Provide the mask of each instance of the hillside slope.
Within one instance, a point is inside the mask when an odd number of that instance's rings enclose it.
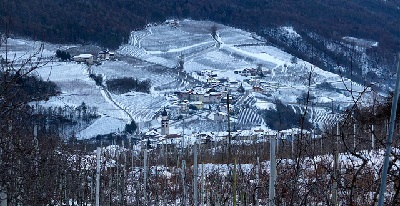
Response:
[[[327,37],[334,38],[346,36],[355,36],[361,38],[372,39],[379,42],[381,47],[393,52],[399,48],[400,36],[399,28],[400,18],[399,8],[400,2],[396,0],[391,1],[361,0],[347,1],[343,0],[329,1],[310,0],[300,1],[289,1],[229,0],[214,1],[208,0],[165,0],[161,1],[153,0],[116,0],[112,1],[100,0],[95,1],[79,0],[50,0],[36,1],[8,0],[2,2],[0,17],[1,21],[0,28],[2,32],[8,29],[13,33],[49,41],[66,42],[96,42],[107,47],[117,47],[122,41],[126,41],[131,30],[141,28],[150,22],[161,22],[168,18],[174,17],[179,18],[191,18],[201,20],[210,20],[247,30],[258,32],[265,28],[286,25],[294,26],[297,30],[312,31]]]

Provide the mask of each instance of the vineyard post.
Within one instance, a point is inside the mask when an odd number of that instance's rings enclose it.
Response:
[[[186,167],[186,161],[184,160],[182,160],[182,180],[183,194],[182,201],[184,206],[186,205],[186,200],[187,196],[186,187],[185,179],[186,171],[185,173]]]
[[[237,172],[236,174],[237,165],[236,167],[237,161],[235,157],[234,164],[233,179],[233,206],[236,206],[237,197],[236,192],[237,176]]]
[[[256,181],[255,196],[255,205],[257,206],[259,205],[258,200],[258,192],[259,182],[259,178],[260,164],[259,157],[257,157],[256,172]]]
[[[96,167],[96,196],[95,194],[96,200],[96,206],[99,206],[100,204],[99,198],[100,184],[100,161],[101,151],[101,147],[97,147],[96,164],[97,162]]]
[[[198,185],[197,181],[198,175],[197,158],[197,136],[194,143],[194,157],[193,174],[193,186],[194,198],[193,196],[194,201],[194,205],[198,206]]]
[[[332,202],[333,206],[336,206],[337,204],[337,199],[338,191],[337,193],[338,188],[337,184],[338,178],[338,173],[337,175],[338,169],[338,151],[339,149],[338,144],[340,132],[339,130],[339,126],[337,123],[336,130],[336,140],[334,152],[334,163],[333,186]]]
[[[275,204],[275,185],[276,159],[276,151],[275,153],[276,147],[275,149],[276,143],[276,137],[271,137],[270,140],[270,171],[269,190],[269,206],[274,206]]]
[[[204,163],[202,163],[202,169],[201,173],[202,171],[201,178],[201,189],[202,187],[201,196],[201,205],[205,204],[204,203],[205,193],[205,185],[204,170]]]
[[[147,205],[147,193],[146,189],[147,185],[147,146],[145,146],[144,155],[144,164],[143,168],[144,172],[144,181],[143,179],[144,191],[143,195],[144,201],[144,205]]]
[[[394,129],[395,125],[396,113],[398,102],[400,78],[400,59],[397,66],[397,75],[394,94],[392,104],[390,120],[389,132],[386,143],[386,148],[383,167],[382,176],[381,180],[379,197],[378,206],[382,206],[384,201],[384,196],[386,188],[386,183],[389,164],[389,157],[391,153],[391,145],[392,147]]]

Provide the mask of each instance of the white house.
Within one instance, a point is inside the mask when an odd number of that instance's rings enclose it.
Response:
[[[220,92],[210,92],[209,94],[205,94],[203,98],[203,103],[210,104],[216,104],[221,102],[222,96]]]
[[[212,103],[220,103],[222,98],[222,94],[219,92],[210,92],[209,102]]]
[[[187,101],[185,102],[186,101],[183,102],[178,104],[180,107],[180,111],[184,113],[188,112],[189,108],[188,102]]]
[[[102,51],[98,53],[98,58],[105,60],[110,60],[114,59],[115,55],[115,53],[113,52],[111,52],[107,50],[103,51]]]
[[[74,55],[73,60],[77,62],[82,62],[90,64],[93,64],[94,58],[95,57],[91,54],[81,54],[76,56],[75,57]]]
[[[190,95],[190,100],[193,101],[203,101],[203,98],[206,93],[206,90],[204,88],[200,87],[195,87]]]
[[[207,103],[212,104],[220,103],[222,98],[222,94],[219,92],[210,92],[209,94],[205,94],[203,98],[203,103]]]

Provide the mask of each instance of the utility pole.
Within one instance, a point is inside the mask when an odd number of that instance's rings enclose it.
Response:
[[[270,140],[270,171],[269,190],[269,206],[275,206],[275,180],[276,173],[275,175],[276,169],[276,139],[275,137],[271,137]]]
[[[386,143],[386,149],[385,153],[383,169],[382,174],[380,189],[379,197],[378,206],[382,206],[384,201],[384,195],[386,188],[386,183],[389,164],[389,157],[391,153],[391,148],[393,140],[393,136],[395,124],[397,105],[398,105],[400,77],[400,61],[398,62],[397,71],[397,75],[394,94],[392,104],[390,121],[389,132]]]

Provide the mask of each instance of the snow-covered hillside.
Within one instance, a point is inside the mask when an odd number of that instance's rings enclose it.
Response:
[[[251,101],[240,100],[239,93],[236,106],[238,113],[231,118],[239,119],[238,125],[251,124],[257,125],[265,124],[258,112],[263,109],[274,109],[273,100],[280,99],[283,103],[293,105],[301,111],[302,106],[298,101],[298,97],[309,91],[313,98],[309,108],[313,107],[311,122],[320,125],[338,120],[336,114],[329,114],[332,107],[342,109],[354,103],[362,93],[359,104],[369,104],[371,95],[370,90],[339,75],[328,72],[279,49],[252,33],[206,21],[184,20],[175,25],[163,24],[147,27],[144,31],[132,31],[129,43],[120,47],[116,52],[117,61],[103,61],[98,65],[88,65],[71,62],[60,62],[54,59],[39,68],[36,73],[43,78],[55,82],[61,88],[62,94],[40,104],[47,106],[76,106],[84,102],[88,105],[98,107],[98,113],[102,116],[91,125],[78,133],[78,138],[87,138],[124,130],[124,126],[132,120],[138,122],[142,131],[160,127],[159,118],[159,111],[163,108],[176,103],[176,99],[167,98],[175,92],[192,89],[195,85],[210,89],[210,79],[217,81],[225,79],[224,87],[229,88],[234,93],[238,92],[230,82],[239,82],[251,96]],[[9,55],[20,61],[36,48],[45,47],[40,54],[45,57],[53,57],[57,49],[64,49],[72,46],[51,45],[25,40],[9,39]],[[122,94],[115,94],[106,90],[105,80],[131,77],[141,80],[150,79],[152,87],[150,94],[134,92]],[[193,131],[205,132],[215,130],[211,110],[201,110],[196,113],[198,118],[189,124]],[[182,120],[171,120],[171,131],[181,133],[183,125]],[[89,76],[89,72],[103,77],[103,86],[97,86]],[[293,38],[301,38],[291,27],[281,27],[281,31],[285,31]],[[261,71],[262,75],[241,75],[237,73],[247,69]],[[201,72],[208,70],[213,74],[212,78],[200,77]],[[215,37],[210,33],[213,26],[217,28]],[[183,61],[183,71],[179,67],[179,61]],[[218,108],[222,107],[208,106],[204,109]],[[188,120],[192,114],[183,114]],[[262,89],[255,91],[255,87]]]

